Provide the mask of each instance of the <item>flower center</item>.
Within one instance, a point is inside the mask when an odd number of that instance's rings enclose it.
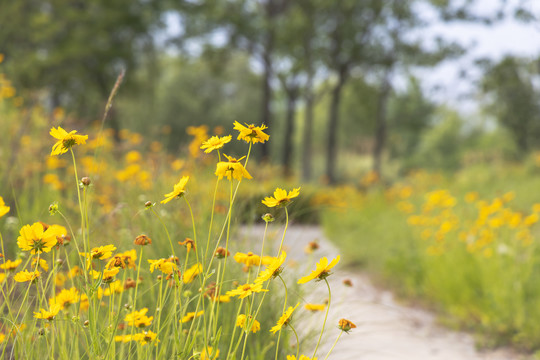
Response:
[[[73,147],[75,144],[76,146],[76,140],[73,138],[68,138],[63,140],[63,147],[67,149]]]

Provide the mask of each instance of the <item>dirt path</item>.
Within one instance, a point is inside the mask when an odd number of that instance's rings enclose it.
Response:
[[[328,278],[332,291],[332,301],[324,337],[325,341],[320,347],[316,357],[323,360],[340,331],[336,327],[338,319],[345,318],[353,321],[358,327],[348,334],[344,334],[328,360],[381,360],[400,359],[421,360],[427,359],[442,360],[524,360],[525,358],[517,355],[508,350],[481,352],[475,349],[473,338],[469,334],[448,330],[437,325],[433,314],[420,309],[405,307],[396,303],[391,292],[375,288],[365,276],[344,271],[338,265],[332,275]],[[319,227],[290,226],[287,233],[285,243],[288,259],[297,264],[298,277],[306,275],[314,268],[314,264],[321,256],[327,256],[330,260],[340,252],[327,240]],[[310,282],[304,286],[306,302],[320,303],[327,299],[327,290],[325,284]],[[311,317],[303,319],[295,318],[298,328],[309,328],[314,322],[319,329],[324,317],[324,313],[317,313],[315,319]],[[256,226],[242,229],[242,233],[250,237],[262,238],[264,227]],[[304,249],[308,242],[318,240],[320,247],[311,257],[305,254]],[[280,239],[282,235],[282,228],[273,232],[269,231],[269,235]],[[348,287],[343,284],[344,279],[350,279],[354,287]]]

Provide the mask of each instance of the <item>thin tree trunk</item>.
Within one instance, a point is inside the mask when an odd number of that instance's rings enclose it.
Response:
[[[284,138],[284,142],[282,158],[282,163],[284,175],[285,177],[289,177],[292,174],[291,163],[293,151],[293,137],[295,128],[294,124],[296,109],[296,105],[298,94],[297,88],[292,88],[287,91],[287,106],[285,127]]]
[[[382,168],[382,154],[386,140],[387,134],[387,105],[391,89],[390,79],[390,73],[388,70],[384,76],[381,86],[377,106],[376,120],[375,139],[372,156],[373,156],[373,171],[380,179]]]
[[[266,44],[263,56],[263,67],[264,65],[262,102],[261,123],[269,127],[269,131],[271,131],[272,119],[271,107],[272,95],[271,83],[272,71],[271,55],[274,48],[274,34],[273,30],[269,30]],[[261,145],[261,162],[268,162],[270,158],[270,148],[267,142]]]
[[[306,89],[305,106],[305,117],[303,133],[303,149],[302,172],[302,179],[305,181],[310,181],[312,177],[312,162],[313,156],[312,152],[313,124],[313,119],[314,97],[312,93],[312,88]]]
[[[308,77],[305,88],[305,93],[304,97],[305,101],[305,113],[303,134],[302,147],[302,181],[310,181],[312,177],[312,148],[313,126],[313,110],[314,106],[313,83],[313,72],[310,60],[308,56],[309,67],[308,72]]]
[[[338,146],[337,138],[339,119],[339,110],[343,86],[346,80],[346,70],[342,68],[340,71],[338,81],[332,92],[331,107],[330,105],[327,136],[326,172],[326,177],[329,184],[334,184],[336,181],[336,169]]]

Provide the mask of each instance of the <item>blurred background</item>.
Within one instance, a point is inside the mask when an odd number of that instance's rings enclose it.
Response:
[[[475,162],[522,161],[540,146],[540,69],[539,4],[531,0],[379,0],[303,1],[272,0],[182,1],[154,0],[79,1],[65,0],[19,0],[0,4],[0,50],[4,75],[3,96],[19,97],[32,105],[40,104],[48,115],[60,110],[80,129],[101,118],[104,105],[119,72],[126,69],[125,80],[106,125],[116,130],[127,129],[161,139],[172,153],[188,143],[188,125],[230,126],[233,121],[268,125],[273,141],[256,150],[258,159],[280,165],[285,176],[296,175],[306,181],[340,182],[357,179],[368,174],[395,176],[419,167],[450,171]]]
[[[262,213],[274,212],[277,227],[285,222],[283,209],[267,209],[260,201],[279,187],[289,190],[301,186],[301,194],[289,207],[292,222],[321,225],[326,235],[340,247],[344,262],[368,273],[373,281],[392,288],[399,297],[436,311],[441,321],[452,327],[475,331],[480,346],[510,345],[540,357],[540,71],[540,2],[536,0],[123,0],[0,0],[0,194],[13,210],[2,220],[8,258],[20,252],[14,242],[22,225],[48,218],[48,205],[56,201],[72,219],[79,211],[70,157],[49,157],[53,140],[48,133],[53,125],[89,135],[88,145],[76,147],[79,176],[91,176],[96,239],[128,244],[141,232],[159,232],[159,224],[143,220],[143,203],[162,199],[183,174],[191,176],[189,190],[196,216],[203,224],[214,213],[226,216],[229,196],[223,192],[211,208],[216,154],[204,155],[199,146],[212,135],[234,134],[232,122],[269,126],[270,142],[254,145],[248,168],[255,180],[243,182],[233,214],[237,223],[259,221]],[[186,209],[160,206],[160,215],[174,224],[174,236],[188,232],[192,223]],[[126,71],[102,132],[103,110],[119,74]],[[246,154],[247,144],[232,140],[225,153],[239,157]]]

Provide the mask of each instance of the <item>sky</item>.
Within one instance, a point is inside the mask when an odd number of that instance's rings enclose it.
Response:
[[[465,46],[469,49],[466,55],[456,60],[446,61],[434,69],[422,70],[415,73],[419,77],[428,97],[439,103],[447,103],[465,113],[476,111],[478,104],[474,97],[474,83],[480,79],[481,73],[474,63],[476,59],[481,58],[500,59],[508,54],[524,57],[535,58],[540,58],[540,23],[521,23],[510,17],[490,27],[480,23],[437,23],[422,31],[428,31],[432,35],[440,35],[446,39],[455,41]],[[476,0],[474,10],[476,14],[486,16],[494,15],[500,7],[502,1],[506,3],[506,13],[520,4],[526,9],[540,17],[540,0],[480,0]],[[165,19],[167,26],[166,35],[176,35],[181,32],[178,17],[171,15]],[[426,6],[424,16],[427,20],[432,19],[433,14]],[[464,73],[466,77],[459,77]]]
[[[480,78],[480,70],[474,66],[475,59],[487,57],[496,60],[510,54],[531,59],[540,57],[540,23],[521,23],[513,19],[508,19],[496,25],[490,26],[479,24],[456,23],[452,24],[438,24],[431,27],[430,31],[441,35],[445,38],[454,40],[461,44],[466,45],[470,48],[466,55],[456,61],[449,61],[440,65],[435,69],[422,73],[422,79],[425,89],[429,92],[430,96],[439,102],[447,102],[463,111],[467,112],[475,110],[474,91],[473,83]],[[500,0],[481,0],[476,8],[478,14],[487,15],[492,14]],[[540,17],[540,0],[528,0],[524,6]],[[509,7],[518,3],[518,0],[508,0]],[[463,79],[458,75],[464,71],[467,75]],[[436,91],[429,91],[436,87],[440,89]]]

